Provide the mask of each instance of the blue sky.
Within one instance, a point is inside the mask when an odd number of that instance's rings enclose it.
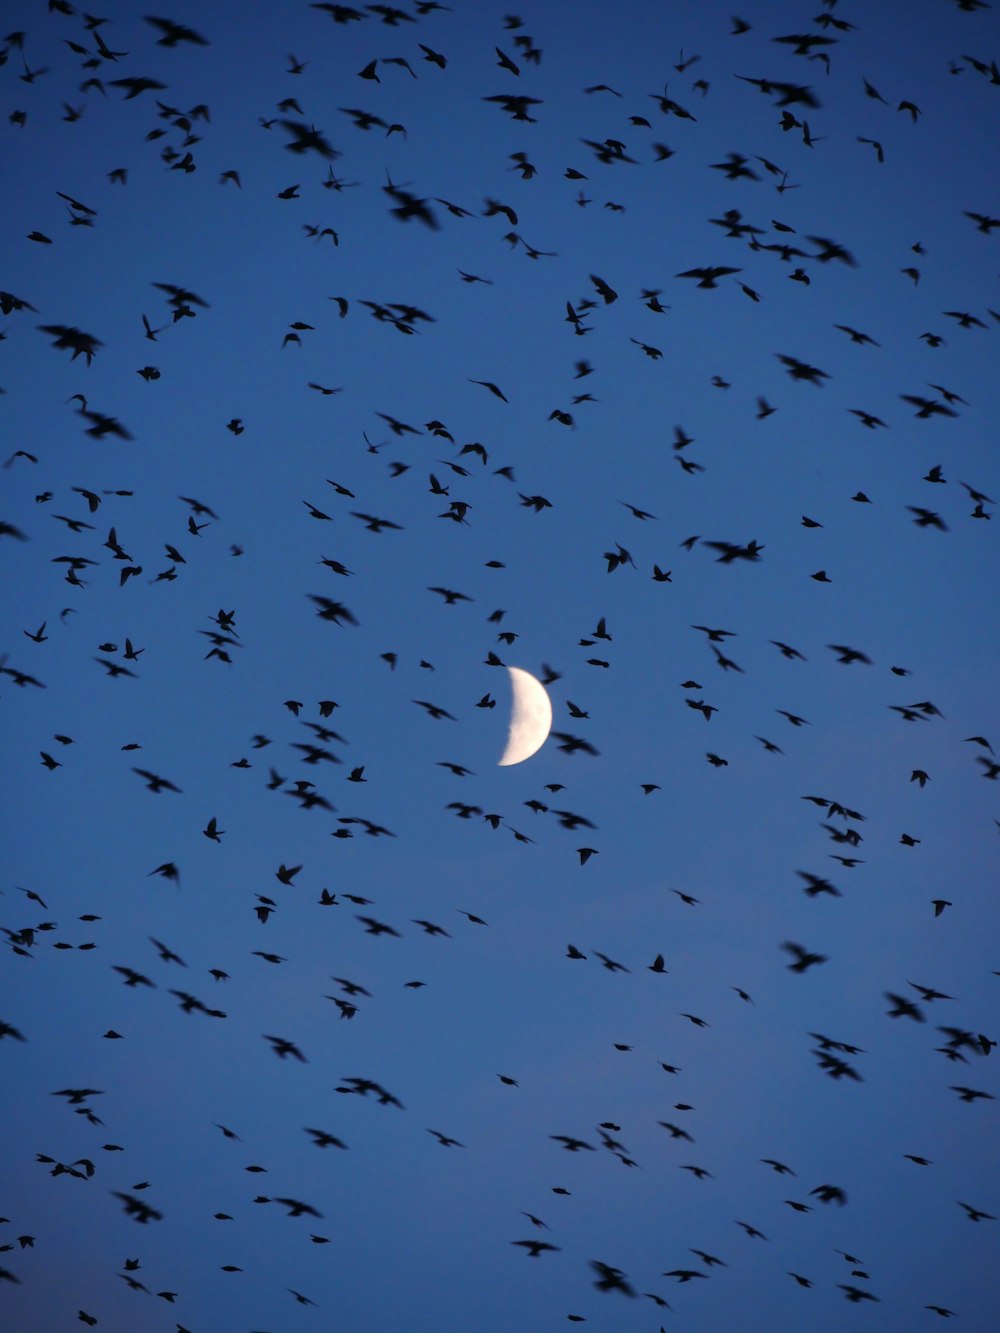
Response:
[[[947,2],[741,6],[566,3],[433,7],[177,8],[161,27],[114,3],[98,16],[14,0],[3,19],[0,375],[5,869],[0,900],[3,1097],[0,1320],[15,1332],[76,1327],[81,1312],[104,1330],[472,1329],[691,1329],[923,1329],[953,1311],[966,1331],[993,1327],[995,1239],[1000,1193],[995,1157],[997,998],[996,584],[998,238],[996,10]],[[557,731],[593,748],[568,754],[555,734],[524,764],[501,768],[512,692],[490,653],[547,681]],[[595,1289],[598,1263],[620,1271],[633,1295]],[[789,942],[825,960],[794,973]],[[288,148],[315,129],[332,155]],[[530,122],[487,99],[522,95]],[[140,1224],[124,1211],[136,1199],[162,1215]],[[708,290],[684,273],[728,268]],[[180,788],[151,793],[137,768]],[[75,1108],[61,1089],[95,1089]],[[126,96],[135,77],[164,85]]]

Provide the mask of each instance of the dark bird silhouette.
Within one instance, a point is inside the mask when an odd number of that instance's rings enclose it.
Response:
[[[83,356],[88,367],[92,364],[93,358],[103,343],[93,335],[82,331],[74,327],[62,325],[38,325],[41,331],[53,336],[52,346],[58,349],[70,350],[72,354],[71,359],[75,361],[79,356]]]
[[[967,1204],[961,1201],[958,1201],[959,1206],[965,1211],[966,1215],[970,1221],[977,1222],[981,1220],[996,1220],[995,1216]]]
[[[796,960],[788,965],[789,970],[799,973],[804,973],[811,967],[828,961],[826,956],[812,952],[800,945],[793,942],[787,942],[780,946]]]
[[[537,1258],[542,1254],[548,1252],[557,1252],[562,1248],[546,1242],[533,1239],[511,1241],[511,1244],[525,1249],[528,1258]]]
[[[776,354],[779,360],[785,366],[788,373],[793,379],[810,383],[818,387],[822,387],[822,381],[831,378],[826,372],[792,356],[781,354]]]
[[[159,1221],[163,1219],[163,1214],[135,1195],[111,1190],[112,1195],[121,1201],[126,1215],[142,1225],[152,1221]]]
[[[877,1302],[881,1299],[868,1291],[849,1284],[838,1284],[838,1286],[845,1294],[846,1299],[854,1304],[863,1301]]]
[[[718,278],[731,275],[742,271],[741,269],[723,266],[712,266],[691,269],[677,274],[678,277],[697,279],[699,288],[712,289],[718,287]]]
[[[273,1051],[283,1061],[288,1055],[303,1063],[307,1062],[306,1058],[295,1043],[284,1038],[265,1035],[264,1039],[270,1042]]]
[[[181,789],[171,781],[145,769],[133,767],[133,771],[145,781],[147,788],[155,794],[165,791],[180,793]],[[134,675],[130,671],[124,674]]]
[[[626,1275],[622,1270],[601,1261],[592,1260],[589,1265],[597,1275],[594,1285],[601,1292],[617,1291],[628,1297],[635,1297],[637,1293],[628,1281]]]
[[[822,1203],[826,1203],[835,1202],[842,1206],[846,1204],[847,1201],[845,1192],[839,1187],[831,1184],[823,1184],[810,1191],[810,1194],[818,1197]]]
[[[161,35],[157,40],[156,44],[167,48],[174,48],[183,43],[204,46],[209,44],[207,39],[193,29],[169,19],[156,17],[147,17],[143,20],[159,31]]]
[[[966,1103],[971,1104],[978,1100],[995,1100],[993,1094],[980,1090],[970,1088],[963,1086],[952,1086],[951,1090],[957,1093],[960,1100]]]
[[[583,1150],[595,1151],[594,1147],[584,1141],[571,1136],[559,1135],[550,1135],[549,1137],[553,1140],[560,1143],[566,1151],[573,1152],[577,1152]]]

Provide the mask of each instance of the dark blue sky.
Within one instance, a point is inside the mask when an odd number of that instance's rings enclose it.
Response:
[[[0,302],[3,819],[0,1197],[0,1325],[16,1333],[76,1328],[81,1314],[104,1330],[553,1330],[576,1318],[597,1330],[921,1330],[953,1311],[967,1332],[995,1326],[998,918],[996,537],[1000,219],[996,8],[945,1],[721,6],[561,3],[376,6],[180,7],[155,23],[114,2],[99,15],[13,0],[0,24]],[[524,764],[500,768],[512,697],[504,663],[547,682],[554,735]]]

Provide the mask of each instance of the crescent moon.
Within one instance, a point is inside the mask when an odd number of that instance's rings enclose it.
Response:
[[[536,753],[548,737],[552,722],[552,708],[550,699],[542,683],[528,672],[518,667],[507,667],[513,696],[506,747],[497,766],[508,766],[522,762]]]

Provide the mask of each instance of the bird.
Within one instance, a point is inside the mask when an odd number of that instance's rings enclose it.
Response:
[[[273,1051],[282,1061],[288,1056],[292,1056],[300,1062],[305,1064],[306,1058],[295,1043],[284,1038],[265,1035],[264,1039],[270,1042]]]
[[[828,961],[826,956],[812,952],[800,945],[793,942],[786,942],[781,947],[793,957],[795,961],[787,965],[790,970],[799,973],[805,973],[811,967]]]
[[[707,266],[709,267],[694,268],[677,274],[678,277],[697,279],[699,288],[712,289],[717,288],[719,278],[728,276],[743,271],[739,268],[734,268],[723,266]]]
[[[593,1285],[601,1292],[617,1291],[628,1297],[636,1297],[636,1292],[627,1279],[626,1275],[621,1269],[598,1260],[590,1260],[590,1267],[598,1275]]]
[[[457,1146],[462,1147],[463,1145],[457,1140],[439,1131],[432,1129],[427,1130],[438,1142],[443,1147]]]
[[[881,1299],[868,1291],[850,1284],[837,1284],[840,1289],[844,1291],[846,1299],[853,1303],[859,1303],[862,1301],[868,1301],[877,1302]]]
[[[879,347],[879,343],[865,332],[857,330],[850,326],[841,324],[835,324],[834,327],[848,335],[851,341],[858,345],[868,345]]]
[[[995,1216],[976,1208],[961,1201],[958,1201],[961,1208],[965,1211],[966,1215],[970,1221],[977,1222],[981,1220],[996,1220]]]
[[[584,1149],[594,1151],[593,1146],[582,1140],[577,1139],[571,1136],[559,1135],[550,1135],[549,1137],[563,1146],[564,1150],[575,1153]]]
[[[955,1091],[961,1101],[966,1103],[971,1104],[978,1100],[994,1100],[994,1095],[984,1091],[961,1086],[952,1086],[950,1090]]]
[[[846,1195],[840,1187],[828,1184],[823,1184],[810,1191],[810,1194],[818,1196],[822,1203],[826,1203],[835,1202],[842,1206],[846,1204]]]
[[[156,794],[166,791],[180,793],[181,789],[170,780],[142,768],[133,767],[133,771],[145,781],[148,790]]]
[[[133,1194],[117,1191],[111,1191],[112,1195],[120,1200],[123,1205],[124,1212],[136,1222],[142,1224],[146,1224],[151,1221],[162,1221],[164,1214]]]
[[[561,1247],[539,1240],[530,1238],[525,1240],[514,1240],[511,1244],[525,1249],[527,1257],[536,1258],[547,1252],[558,1252]]]

